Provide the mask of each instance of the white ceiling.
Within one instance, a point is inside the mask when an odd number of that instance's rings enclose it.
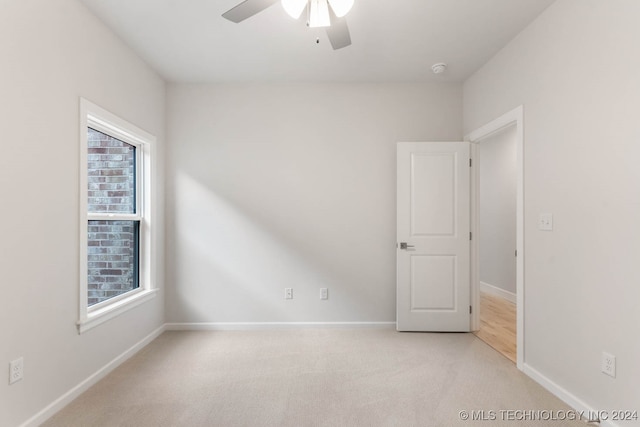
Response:
[[[355,0],[355,5],[347,17],[353,45],[333,52],[323,29],[308,29],[302,20],[294,21],[288,16],[279,3],[237,25],[220,16],[242,0],[80,0],[168,81],[177,82],[392,82],[463,81],[486,62],[555,0]],[[431,71],[431,64],[445,61],[449,66],[447,73],[435,76]]]

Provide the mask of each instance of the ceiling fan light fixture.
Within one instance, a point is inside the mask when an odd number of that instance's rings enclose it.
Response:
[[[341,18],[353,7],[354,0],[280,0],[282,7],[290,16],[297,21],[306,10],[306,22],[308,27],[324,27],[331,46],[335,50],[341,49],[351,45],[351,38],[346,19]],[[221,15],[224,18],[235,23],[239,23],[253,16],[278,2],[278,0],[244,0]],[[316,36],[316,43],[320,40]]]
[[[309,27],[315,28],[316,27],[327,27],[331,25],[327,0],[310,0]]]
[[[281,3],[286,12],[294,19],[299,19],[307,4],[308,0],[281,0]]]
[[[336,16],[336,17],[340,18],[346,15],[350,11],[354,4],[354,0],[329,0],[329,3],[332,9]]]

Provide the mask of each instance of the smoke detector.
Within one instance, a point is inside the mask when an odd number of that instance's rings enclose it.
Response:
[[[447,64],[443,63],[437,63],[432,66],[432,70],[434,74],[439,74],[444,72],[447,68]]]

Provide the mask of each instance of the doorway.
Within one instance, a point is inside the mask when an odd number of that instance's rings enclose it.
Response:
[[[497,323],[496,330],[485,331],[491,337],[502,335],[498,339],[515,340],[515,352],[510,358],[515,361],[519,369],[523,369],[524,359],[524,242],[523,221],[524,213],[523,180],[523,108],[520,106],[471,133],[466,139],[472,143],[472,155],[476,166],[472,173],[472,232],[475,237],[472,244],[471,283],[471,298],[473,306],[471,329],[482,334],[483,316],[486,324],[488,317]],[[505,343],[488,343],[504,353],[500,347]],[[483,187],[486,198],[482,195]],[[485,162],[483,170],[483,154]]]
[[[515,363],[516,359],[516,227],[516,179],[517,175],[516,162],[516,126],[513,124],[484,139],[477,145],[479,178],[479,246],[480,308],[480,329],[475,332],[476,336]]]

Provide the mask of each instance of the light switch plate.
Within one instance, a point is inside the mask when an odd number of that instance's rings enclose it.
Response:
[[[539,216],[539,222],[538,226],[539,230],[548,231],[552,231],[553,229],[553,215],[550,213],[541,213]]]

